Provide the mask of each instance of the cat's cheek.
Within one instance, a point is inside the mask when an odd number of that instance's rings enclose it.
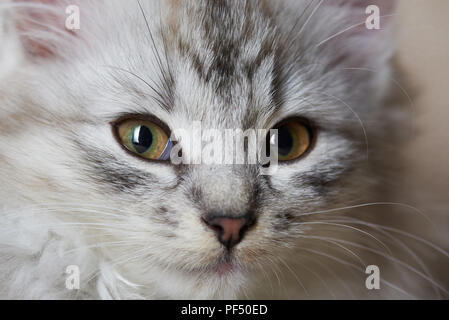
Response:
[[[72,189],[75,176],[72,170],[66,164],[70,157],[68,154],[60,152],[61,148],[61,144],[64,144],[64,135],[60,132],[58,128],[51,128],[31,127],[21,133],[14,136],[14,145],[10,142],[12,137],[4,136],[0,139],[0,147],[8,156],[2,166],[3,170],[8,168],[9,165],[14,166],[15,170],[6,170],[4,173],[10,182],[8,185],[9,192],[19,195],[23,195],[29,193],[34,195],[34,201],[44,201],[54,198],[54,194],[59,194]],[[16,192],[13,191],[17,188]]]

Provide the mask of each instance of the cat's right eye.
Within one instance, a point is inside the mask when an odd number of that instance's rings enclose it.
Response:
[[[172,148],[173,144],[164,129],[159,125],[154,122],[146,120],[141,120],[130,119],[121,122],[116,125],[116,134],[125,148],[131,152],[143,158],[153,160],[169,160],[171,148]]]

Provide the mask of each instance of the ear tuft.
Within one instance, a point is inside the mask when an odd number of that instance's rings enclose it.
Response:
[[[30,56],[44,58],[59,56],[67,43],[76,33],[66,28],[65,24],[67,19],[66,8],[68,4],[61,0],[28,0],[22,1],[13,0],[11,6],[13,9],[17,31],[21,40],[26,53]]]

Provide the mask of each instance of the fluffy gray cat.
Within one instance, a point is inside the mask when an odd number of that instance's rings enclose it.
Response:
[[[182,298],[420,298],[447,296],[448,290],[430,270],[436,259],[448,259],[445,251],[410,232],[401,231],[412,218],[427,227],[427,221],[413,208],[393,203],[394,175],[405,113],[394,98],[397,88],[392,63],[395,50],[393,18],[395,1],[380,0],[362,1],[319,0],[261,1],[201,0],[15,1],[0,1],[0,280],[0,298],[50,298],[125,299]],[[278,141],[278,165],[173,163],[167,155],[172,148],[183,160],[190,156],[188,143],[173,133],[179,128],[191,133],[194,122],[200,122],[203,129],[278,129],[274,136]],[[379,9],[380,29],[368,27],[369,4]],[[258,148],[271,144],[271,136],[256,143]],[[261,174],[268,166],[277,168],[270,174]],[[393,207],[403,207],[407,214],[395,211]]]

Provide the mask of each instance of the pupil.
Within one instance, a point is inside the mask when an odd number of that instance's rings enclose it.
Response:
[[[293,146],[293,138],[288,128],[289,127],[283,126],[285,127],[278,128],[278,153],[282,156],[286,156],[290,153]]]
[[[132,142],[135,149],[140,154],[145,152],[151,147],[153,140],[153,136],[150,129],[148,127],[144,126],[139,126],[134,129],[134,130],[132,138]]]

